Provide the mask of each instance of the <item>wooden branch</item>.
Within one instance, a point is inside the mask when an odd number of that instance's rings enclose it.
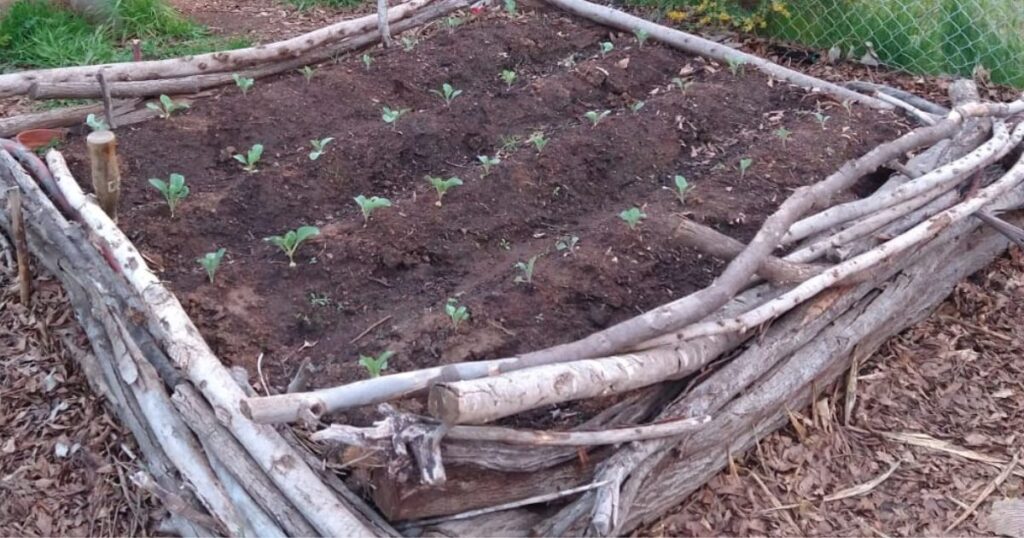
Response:
[[[258,537],[285,538],[288,537],[278,526],[274,520],[256,503],[245,488],[224,466],[216,456],[209,448],[210,442],[202,439],[200,441],[210,465],[216,475],[220,481],[239,514],[247,521]]]
[[[888,95],[931,114],[941,116],[946,116],[950,111],[949,109],[909,92],[881,84],[858,80],[845,83],[844,86],[857,91],[866,92],[875,92]]]
[[[89,114],[103,114],[103,106],[100,102],[95,104],[80,105],[4,118],[0,118],[0,137],[12,137],[23,130],[43,128],[56,128],[82,124]],[[118,101],[114,103],[114,112],[116,118],[134,109],[140,101],[132,100],[130,101]]]
[[[924,125],[934,125],[940,118],[940,117],[924,111],[902,100],[880,92],[875,92],[875,97],[880,100],[890,104],[905,111],[911,117],[917,120]]]
[[[389,27],[388,12],[388,0],[377,0],[377,15],[378,19],[377,26],[381,39],[382,44],[386,48],[390,48],[393,44]]]
[[[995,216],[983,209],[978,211],[973,215],[1012,241],[1020,248],[1024,248],[1024,230]]]
[[[687,219],[683,219],[675,230],[675,236],[681,239],[683,243],[702,252],[727,261],[731,260],[741,252],[745,245],[739,241],[708,227]],[[769,255],[758,270],[757,274],[776,284],[788,284],[801,282],[821,272],[823,268],[794,263]]]
[[[96,78],[100,87],[101,98],[104,109],[104,114],[106,122],[110,129],[114,129],[117,127],[116,118],[113,112],[112,99],[105,75],[102,70],[96,74]]]
[[[305,390],[308,385],[311,376],[316,372],[316,368],[312,364],[309,358],[306,358],[298,367],[292,379],[287,385],[286,392],[289,393],[301,392]]]
[[[114,98],[144,97],[161,94],[174,95],[196,94],[205,88],[200,83],[214,78],[206,75],[197,75],[189,77],[138,81],[112,82],[107,83],[109,94]],[[80,99],[101,98],[103,93],[101,86],[97,83],[91,82],[74,82],[52,83],[39,82],[32,84],[28,92],[29,97],[36,100],[51,99]],[[230,74],[216,79],[224,78],[231,80]]]
[[[32,278],[22,205],[21,191],[15,187],[7,194],[7,209],[10,220],[11,239],[14,245],[17,261],[19,289],[19,300],[23,307],[27,308],[31,307]]]
[[[990,140],[964,157],[896,187],[863,199],[837,205],[794,223],[783,239],[784,244],[789,244],[834,226],[878,211],[935,189],[944,188],[951,188],[975,171],[996,161],[1004,156],[1024,139],[1024,128],[1019,126],[1011,133],[1003,122],[996,122],[993,127],[993,135]]]
[[[179,77],[207,73],[238,71],[263,63],[298,57],[304,53],[328,46],[345,38],[366,32],[376,27],[377,18],[375,14],[336,23],[305,34],[271,44],[227,51],[222,51],[171,59],[33,70],[0,75],[0,97],[7,97],[27,93],[33,83],[55,83],[92,81],[101,70],[110,82],[121,81]],[[417,10],[429,4],[430,0],[411,0],[388,10],[388,20],[395,22],[409,17]]]
[[[751,54],[687,33],[652,22],[609,7],[588,2],[584,0],[546,0],[551,4],[579,16],[607,26],[630,32],[641,30],[647,32],[651,38],[688,53],[713,59],[722,62],[738,62],[750,65],[773,77],[807,89],[818,91],[831,95],[841,101],[853,101],[876,109],[892,109],[892,105],[877,99],[787,68]]]
[[[52,149],[47,155],[47,161],[68,201],[80,212],[86,225],[107,243],[122,273],[141,298],[149,328],[174,363],[188,379],[198,386],[232,433],[286,496],[318,532],[327,535],[371,535],[370,531],[331,492],[274,429],[251,422],[238,412],[238,403],[244,396],[227,370],[213,354],[176,299],[151,272],[133,245],[103,212],[86,198],[69,172],[61,154]]]
[[[115,223],[117,220],[121,181],[117,153],[117,146],[116,137],[112,131],[105,130],[92,132],[87,136],[86,141],[90,164],[92,184],[100,206]]]

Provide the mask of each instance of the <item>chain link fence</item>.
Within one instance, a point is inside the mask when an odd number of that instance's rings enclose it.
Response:
[[[670,21],[701,26],[718,24],[827,51],[830,56],[880,64],[915,73],[968,76],[984,71],[993,82],[1024,88],[1024,0],[636,0],[642,3],[657,3]]]

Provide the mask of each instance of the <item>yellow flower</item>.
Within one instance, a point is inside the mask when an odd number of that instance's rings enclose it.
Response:
[[[666,18],[670,21],[676,23],[680,22],[686,19],[688,15],[687,13],[682,11],[676,10],[671,10],[666,13]]]
[[[711,17],[707,16],[703,16],[698,22],[698,24],[702,26],[706,26],[710,24],[711,22]]]
[[[723,23],[727,23],[731,20],[731,16],[727,13],[723,12],[718,14],[718,20]]]

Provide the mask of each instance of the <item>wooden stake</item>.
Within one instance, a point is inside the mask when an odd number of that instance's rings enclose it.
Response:
[[[115,119],[115,115],[113,111],[110,89],[102,70],[97,73],[96,77],[100,87],[106,122],[110,129],[116,128]]]
[[[116,223],[117,217],[117,210],[120,193],[120,176],[116,150],[116,137],[112,131],[95,131],[88,135],[87,142],[93,185],[100,206]]]
[[[378,20],[378,29],[382,43],[385,48],[392,47],[393,43],[389,27],[388,12],[388,0],[377,0]]]
[[[20,291],[20,301],[27,309],[30,305],[32,278],[29,265],[29,254],[25,232],[24,219],[21,200],[21,191],[15,187],[7,194],[8,205],[7,209],[11,222],[12,241],[15,247],[17,260]]]

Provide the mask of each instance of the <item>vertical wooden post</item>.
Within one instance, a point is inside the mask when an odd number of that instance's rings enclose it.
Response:
[[[109,129],[115,129],[116,127],[110,90],[105,77],[103,70],[102,70],[97,73],[96,77],[100,86],[105,118]]]
[[[12,240],[14,244],[16,253],[20,291],[20,301],[27,309],[30,305],[32,278],[29,265],[29,255],[25,231],[21,197],[21,192],[17,187],[8,192],[7,201],[7,210],[11,223]]]
[[[116,138],[113,132],[104,130],[90,133],[87,138],[87,144],[94,190],[101,208],[116,222],[117,218],[117,211],[120,193],[120,176],[116,150]]]
[[[377,0],[378,22],[378,28],[381,40],[384,47],[391,47],[393,43],[389,28],[388,11],[388,0]]]

